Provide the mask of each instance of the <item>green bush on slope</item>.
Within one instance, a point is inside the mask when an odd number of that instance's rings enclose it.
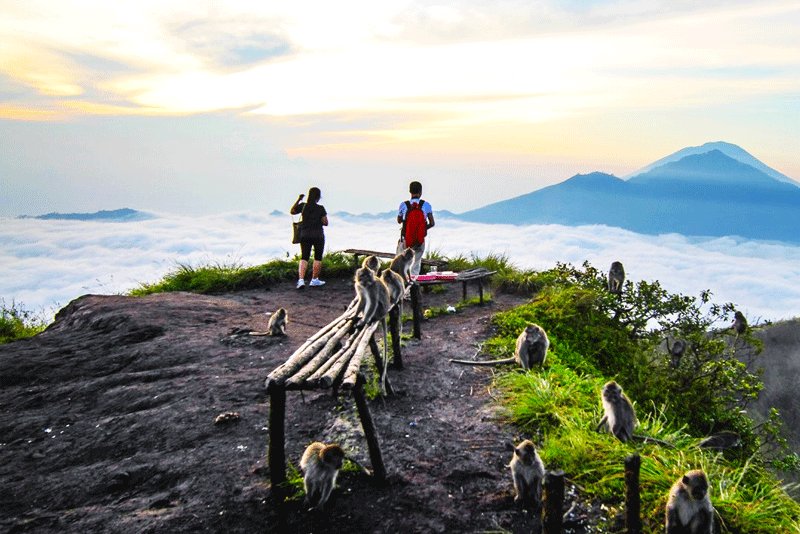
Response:
[[[665,498],[673,481],[689,468],[705,468],[712,484],[712,499],[728,532],[792,532],[800,528],[800,508],[766,469],[762,445],[775,439],[776,425],[756,427],[743,411],[761,388],[761,381],[740,359],[753,362],[761,347],[749,333],[735,338],[730,331],[713,329],[728,320],[734,309],[731,304],[719,306],[710,303],[710,293],[704,292],[699,299],[670,294],[656,282],[626,282],[622,296],[611,295],[605,288],[605,276],[586,263],[581,270],[564,264],[528,280],[541,288],[533,302],[493,317],[499,335],[485,343],[485,349],[504,355],[513,350],[513,340],[526,323],[534,322],[545,328],[551,340],[551,351],[542,370],[501,372],[495,380],[505,416],[541,443],[541,454],[548,467],[562,469],[589,494],[619,508],[623,484],[623,459],[636,450],[642,455],[642,515],[648,532],[662,529]],[[621,384],[635,405],[640,424],[636,432],[675,444],[675,449],[642,442],[623,444],[609,435],[594,430],[603,413],[598,396],[604,382],[612,378]],[[734,430],[744,437],[742,446],[723,455],[710,453],[696,447],[702,437],[721,430]],[[677,369],[670,366],[663,342],[666,335],[687,340],[690,346]]]

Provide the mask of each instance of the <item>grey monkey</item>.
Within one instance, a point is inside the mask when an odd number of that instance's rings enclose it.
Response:
[[[411,272],[414,256],[414,252],[412,248],[407,248],[394,257],[390,264],[390,269],[400,275],[405,280],[406,284],[411,282]]]
[[[364,259],[362,263],[362,267],[367,268],[371,270],[376,274],[378,274],[380,269],[381,263],[377,256],[369,255]]]
[[[621,441],[625,442],[633,438],[633,430],[636,423],[636,417],[632,404],[619,385],[614,381],[609,381],[604,386],[602,390],[601,397],[604,410],[604,415],[597,427],[598,431],[605,423],[612,434]]]
[[[340,446],[336,444],[327,445],[320,442],[313,442],[305,449],[300,462],[300,466],[304,473],[304,486],[306,494],[306,503],[313,509],[321,510],[328,500],[335,485],[338,471],[342,466],[345,455]]]
[[[611,265],[608,275],[608,292],[615,294],[620,294],[622,291],[622,287],[624,282],[625,276],[624,268],[622,263],[618,261],[614,261]]]
[[[515,501],[525,506],[531,505],[535,508],[540,504],[542,485],[545,473],[544,464],[539,456],[533,443],[527,439],[520,442],[515,448],[511,443],[507,444],[513,451],[513,456],[509,466],[511,471],[513,484],[515,492]]]
[[[483,366],[505,364],[517,362],[524,370],[529,370],[535,365],[542,365],[545,360],[547,351],[549,347],[549,340],[543,328],[536,324],[530,323],[520,334],[517,339],[516,344],[515,353],[513,357],[498,360],[480,361],[475,361],[452,359],[449,362],[467,365],[479,365]]]
[[[356,317],[359,313],[362,313],[362,317],[356,326],[361,327],[365,325],[384,318],[389,309],[389,290],[380,278],[376,277],[374,272],[367,268],[362,267],[356,271],[354,283],[357,297]]]
[[[283,308],[279,308],[270,318],[268,325],[268,329],[269,335],[274,336],[286,335],[286,326],[288,322],[288,318],[287,311]]]
[[[713,509],[708,492],[709,484],[705,473],[700,469],[689,471],[674,483],[670,491],[666,509],[665,528],[667,534],[713,534]]]

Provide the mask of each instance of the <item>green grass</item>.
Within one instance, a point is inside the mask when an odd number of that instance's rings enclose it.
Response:
[[[24,309],[23,306],[12,301],[11,305],[6,305],[4,300],[0,297],[0,344],[31,337],[43,331],[47,327],[47,322],[41,314],[37,314],[29,310]]]
[[[800,506],[764,466],[768,463],[761,453],[751,423],[730,404],[726,413],[723,402],[713,410],[717,424],[736,422],[736,429],[752,436],[754,441],[729,457],[697,448],[703,430],[683,421],[681,412],[670,399],[682,396],[710,404],[713,397],[734,398],[748,393],[753,376],[733,373],[723,353],[705,363],[706,369],[718,364],[729,379],[720,390],[678,393],[673,388],[671,370],[653,364],[651,335],[631,327],[630,323],[614,319],[614,309],[603,309],[606,299],[590,276],[584,280],[563,268],[561,273],[549,272],[535,278],[547,281],[531,303],[496,315],[492,318],[498,334],[484,344],[483,350],[504,358],[513,353],[515,337],[529,321],[543,325],[551,340],[551,349],[543,366],[528,372],[512,368],[495,373],[494,385],[502,419],[518,427],[539,445],[541,457],[549,469],[563,469],[568,479],[578,485],[585,496],[602,500],[612,517],[624,509],[624,458],[638,452],[642,460],[640,478],[644,532],[662,532],[666,498],[673,482],[689,469],[703,468],[711,481],[711,497],[724,532],[800,532]],[[621,382],[633,401],[639,421],[636,434],[653,437],[671,444],[674,448],[638,441],[623,444],[607,432],[594,430],[602,415],[599,393],[604,383],[611,378]],[[672,313],[675,297],[657,290],[660,301],[640,299],[657,312]],[[684,316],[694,318],[691,307],[683,309]]]
[[[297,280],[299,256],[289,260],[273,260],[265,264],[247,267],[237,264],[217,264],[198,266],[179,264],[175,270],[166,274],[162,280],[152,283],[144,283],[129,292],[134,296],[141,296],[154,293],[174,291],[187,291],[207,294],[263,288],[282,282]],[[323,278],[339,278],[352,276],[354,265],[352,257],[339,253],[330,253],[323,258]],[[310,274],[311,265],[307,273]]]

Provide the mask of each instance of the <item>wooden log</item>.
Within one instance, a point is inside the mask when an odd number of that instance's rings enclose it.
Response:
[[[279,510],[283,507],[286,496],[286,470],[285,447],[285,413],[286,393],[284,388],[280,386],[271,386],[269,389],[270,401],[269,424],[269,440],[268,457],[272,495]]]
[[[322,387],[328,387],[335,382],[350,363],[354,355],[362,355],[367,345],[369,338],[376,328],[378,323],[376,322],[361,329],[353,338],[355,338],[347,352],[338,359],[320,379],[319,382]],[[360,360],[355,364],[360,366]]]
[[[419,284],[415,283],[411,285],[411,301],[413,314],[413,336],[417,339],[421,339],[421,316],[422,314],[420,305]]]
[[[394,369],[402,370],[403,368],[401,349],[400,320],[402,320],[400,306],[398,305],[391,310],[389,316],[389,326],[392,342],[392,349],[393,357],[391,367]]]
[[[386,471],[382,456],[380,449],[377,433],[370,413],[363,389],[365,378],[362,373],[358,373],[353,392],[354,397],[364,433],[367,441],[371,464],[376,481],[382,484],[386,482]]]
[[[561,470],[547,472],[544,483],[544,516],[543,525],[545,534],[558,534],[562,533],[564,490],[564,479],[565,473]]]
[[[342,387],[345,389],[353,388],[356,383],[361,363],[367,347],[379,323],[375,322],[365,327],[362,332],[362,336],[359,340],[353,358],[351,358],[345,371]]]
[[[334,366],[342,359],[349,359],[355,349],[359,332],[349,336],[344,342],[338,351],[334,354],[315,371],[306,381],[321,387],[327,387],[323,382],[323,378],[330,370]],[[329,387],[331,382],[327,382]]]
[[[322,349],[308,362],[293,375],[286,380],[286,385],[299,385],[314,373],[322,365],[327,361],[343,338],[349,334],[355,319],[350,319],[330,338]]]
[[[639,485],[639,480],[641,461],[639,454],[633,454],[625,458],[624,465],[626,492],[626,523],[627,533],[632,534],[640,534],[642,529],[640,514],[641,503]]]

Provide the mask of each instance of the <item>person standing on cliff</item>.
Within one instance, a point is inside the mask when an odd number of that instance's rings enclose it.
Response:
[[[325,239],[323,227],[328,225],[327,211],[319,202],[321,198],[321,190],[316,187],[311,187],[308,192],[308,202],[302,202],[304,195],[300,194],[294,205],[289,209],[292,215],[302,214],[300,224],[300,235],[301,257],[298,273],[297,290],[305,287],[305,278],[308,262],[310,258],[312,246],[314,250],[314,259],[312,269],[312,278],[308,286],[315,287],[321,286],[326,283],[319,279],[321,272]]]
[[[409,188],[411,199],[401,203],[398,210],[397,219],[398,224],[402,224],[401,237],[398,243],[398,253],[409,246],[414,252],[414,258],[411,271],[411,276],[418,276],[421,268],[421,263],[425,249],[424,239],[429,229],[434,227],[435,223],[432,209],[429,203],[421,199],[422,189],[421,183],[417,181],[411,181]]]

